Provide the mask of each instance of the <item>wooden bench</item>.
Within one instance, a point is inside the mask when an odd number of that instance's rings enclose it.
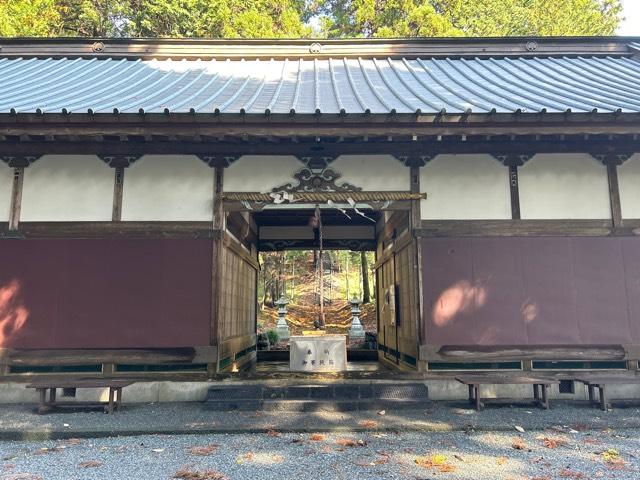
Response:
[[[455,380],[468,386],[469,390],[469,402],[475,405],[476,410],[480,411],[483,406],[480,393],[480,386],[485,384],[494,385],[517,385],[524,384],[533,386],[533,390],[534,402],[545,409],[549,409],[549,389],[552,384],[560,384],[559,380],[553,378],[520,374],[516,375],[479,374],[472,375],[456,376]]]
[[[640,377],[634,376],[611,375],[607,376],[603,375],[595,375],[593,376],[587,376],[580,378],[576,378],[576,380],[585,384],[588,390],[588,395],[590,403],[599,406],[603,411],[607,411],[611,406],[607,399],[606,385],[611,384],[616,384],[620,385],[629,384],[640,384]],[[595,392],[597,388],[599,392],[598,400],[596,399]]]
[[[80,406],[91,406],[98,405],[103,406],[108,414],[113,414],[114,410],[119,410],[122,400],[122,389],[127,386],[132,384],[134,381],[124,380],[101,379],[91,380],[50,380],[37,382],[27,385],[27,388],[35,388],[39,394],[39,404],[38,413],[42,414],[59,407]],[[59,388],[109,388],[109,396],[107,402],[72,402],[60,403],[56,402],[56,390]],[[47,390],[49,390],[49,400],[47,400]]]

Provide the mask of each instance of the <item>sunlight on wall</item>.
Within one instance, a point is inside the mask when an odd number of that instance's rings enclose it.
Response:
[[[439,327],[443,327],[455,320],[456,316],[460,314],[471,313],[482,307],[486,302],[488,294],[487,289],[476,281],[474,284],[466,280],[461,280],[443,291],[435,303],[433,309],[433,320],[435,325]]]
[[[0,347],[7,345],[10,339],[23,328],[29,316],[29,311],[23,303],[20,297],[21,284],[18,280],[14,279],[7,284],[0,287]]]

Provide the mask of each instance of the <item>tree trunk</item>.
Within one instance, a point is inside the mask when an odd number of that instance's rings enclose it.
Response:
[[[362,303],[366,304],[370,302],[370,288],[368,274],[368,265],[367,261],[366,252],[361,251],[361,267],[363,291],[363,296]]]

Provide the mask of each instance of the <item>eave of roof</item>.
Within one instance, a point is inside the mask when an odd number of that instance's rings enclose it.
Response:
[[[374,38],[342,39],[169,39],[147,38],[0,38],[0,57],[82,58],[183,59],[260,59],[354,57],[430,58],[445,57],[571,55],[627,55],[634,44],[640,44],[640,37],[496,37],[474,38],[412,38],[396,39]]]

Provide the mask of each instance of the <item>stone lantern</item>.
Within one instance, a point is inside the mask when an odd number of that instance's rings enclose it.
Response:
[[[278,319],[276,327],[276,331],[280,340],[288,340],[290,336],[289,328],[285,318],[287,311],[286,307],[290,301],[283,295],[274,303],[278,308]]]
[[[360,321],[359,316],[361,312],[360,305],[360,300],[354,297],[354,298],[350,300],[352,317],[352,321],[351,326],[349,332],[349,339],[365,339],[365,331]]]

